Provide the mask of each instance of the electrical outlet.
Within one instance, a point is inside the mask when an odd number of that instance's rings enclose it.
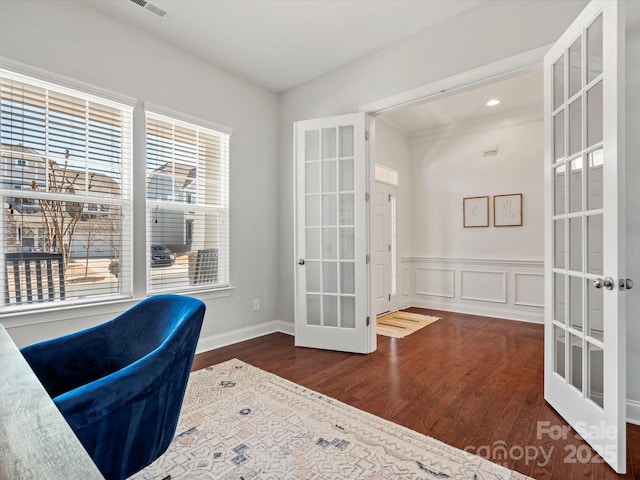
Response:
[[[260,309],[260,300],[258,299],[254,299],[253,302],[253,310],[255,311],[259,311]]]

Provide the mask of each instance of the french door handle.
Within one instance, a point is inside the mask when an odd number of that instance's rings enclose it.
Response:
[[[607,289],[608,290],[613,290],[615,283],[611,277],[607,277],[603,279],[598,278],[593,281],[593,285],[596,289],[600,289],[603,287]]]
[[[305,260],[303,259],[299,259],[298,262],[299,265],[303,265],[305,264]]]

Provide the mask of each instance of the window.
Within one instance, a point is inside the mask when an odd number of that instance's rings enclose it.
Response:
[[[148,268],[147,284],[149,292],[177,291],[198,288],[224,287],[229,285],[229,178],[228,174],[229,134],[150,111],[146,112],[147,169],[147,234]]]
[[[0,69],[0,194],[3,210],[0,221],[2,303],[0,309],[5,311],[43,302],[69,302],[130,293],[130,261],[129,257],[131,209],[130,184],[132,107],[106,99],[6,71]],[[49,275],[41,259],[47,259],[49,255],[61,259],[62,268]],[[54,289],[56,282],[63,293],[54,297],[45,294]]]
[[[375,163],[375,180],[384,183],[392,185],[398,185],[398,172],[393,169],[380,164]]]

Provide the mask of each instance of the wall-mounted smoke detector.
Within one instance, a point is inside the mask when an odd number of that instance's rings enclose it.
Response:
[[[160,8],[145,0],[129,0],[133,3],[157,15],[162,18],[166,17],[167,12]]]

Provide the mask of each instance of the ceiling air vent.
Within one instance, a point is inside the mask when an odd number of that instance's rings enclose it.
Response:
[[[140,6],[162,18],[163,17],[167,14],[167,12],[145,0],[129,0],[133,3]]]

